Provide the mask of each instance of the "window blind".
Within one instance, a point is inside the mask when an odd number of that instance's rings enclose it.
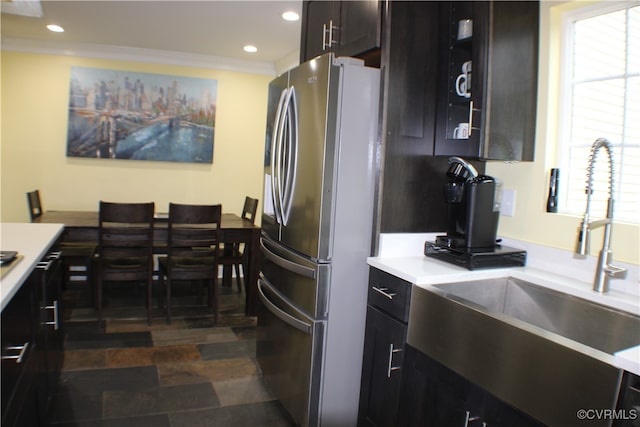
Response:
[[[582,11],[565,16],[564,50],[567,61],[563,68],[564,110],[560,131],[559,155],[561,171],[559,212],[580,215],[584,213],[586,202],[586,170],[591,146],[597,138],[604,137],[613,144],[614,180],[614,219],[618,222],[640,223],[640,8],[637,3],[622,5],[621,9],[611,11],[611,5],[604,3],[608,10],[590,8],[587,14]],[[596,158],[591,210],[592,218],[604,217],[608,190],[608,163],[605,151],[601,150]]]

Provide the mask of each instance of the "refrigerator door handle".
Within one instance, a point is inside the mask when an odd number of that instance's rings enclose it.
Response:
[[[312,279],[316,280],[316,270],[299,264],[280,256],[268,249],[265,243],[263,237],[260,240],[260,245],[264,256],[271,261],[277,265],[287,270],[299,275]]]
[[[272,137],[273,145],[271,153],[271,195],[273,202],[277,222],[282,224],[281,207],[280,202],[281,198],[280,193],[280,187],[281,183],[279,163],[283,134],[283,129],[285,118],[285,114],[286,110],[285,105],[289,90],[286,87],[282,92],[278,103]]]
[[[283,115],[287,119],[282,122],[286,125],[286,133],[283,138],[282,145],[284,152],[280,154],[280,160],[285,162],[280,165],[282,174],[281,179],[281,192],[280,197],[282,224],[286,225],[291,211],[292,199],[295,187],[297,167],[298,147],[298,114],[296,98],[296,92],[294,86],[290,86],[286,99]]]
[[[258,280],[257,287],[260,299],[268,310],[282,321],[295,328],[309,335],[312,335],[313,320],[311,319],[301,311],[291,304],[289,300],[266,281],[266,278],[261,274]],[[263,287],[268,289],[289,306],[299,315],[309,321],[309,323],[302,321],[280,309],[277,305],[270,301],[263,291]]]

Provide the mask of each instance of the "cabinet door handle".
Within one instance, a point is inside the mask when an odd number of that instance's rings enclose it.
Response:
[[[333,38],[333,31],[338,28],[333,25],[333,20],[330,20],[327,28],[327,24],[323,24],[323,33],[322,50],[329,49],[332,47],[335,42]],[[328,38],[328,42],[327,43],[327,38]],[[327,36],[328,33],[328,37]]]
[[[478,416],[471,416],[471,414],[469,411],[465,411],[466,415],[465,416],[465,423],[463,427],[469,427],[469,423],[472,422],[480,420],[480,417]],[[487,423],[483,421],[482,422],[482,427],[487,427]]]
[[[474,103],[472,99],[469,104],[469,116],[468,120],[469,124],[469,129],[468,136],[471,137],[474,128],[473,125],[473,118],[474,112],[480,111],[480,109],[478,109],[474,108]],[[476,130],[480,128],[475,128]]]
[[[323,24],[323,28],[322,33],[323,31],[322,38],[322,51],[324,51],[326,49],[327,45],[326,41],[327,29],[327,25],[325,24]]]
[[[37,263],[35,268],[39,270],[48,271],[53,263],[55,261],[51,259],[47,259],[46,261],[41,261]]]
[[[51,259],[56,260],[60,258],[62,253],[61,251],[52,251],[47,255],[47,259]]]
[[[372,289],[377,292],[381,294],[392,301],[393,297],[397,295],[396,293],[390,291],[389,288],[383,287],[379,288],[374,286],[372,286]]]
[[[393,371],[400,370],[402,366],[392,366],[393,364],[393,356],[394,354],[402,351],[402,349],[400,348],[394,349],[394,347],[393,343],[391,343],[389,349],[388,368],[387,377],[390,378],[391,376],[391,372]]]
[[[52,305],[47,306],[43,307],[43,309],[48,310],[53,310],[53,312],[54,320],[50,322],[43,322],[43,325],[52,325],[54,326],[54,330],[59,330],[59,317],[58,300],[54,300]]]
[[[23,345],[19,346],[9,346],[5,347],[6,352],[7,351],[14,351],[18,350],[20,352],[16,355],[4,356],[4,355],[0,358],[3,360],[16,360],[16,364],[21,364],[26,353],[27,349],[29,345],[29,342],[25,342]]]

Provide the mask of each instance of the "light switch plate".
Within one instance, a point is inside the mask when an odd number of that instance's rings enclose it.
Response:
[[[502,192],[502,196],[500,210],[500,214],[503,216],[513,217],[515,213],[516,191],[511,189],[504,189]]]

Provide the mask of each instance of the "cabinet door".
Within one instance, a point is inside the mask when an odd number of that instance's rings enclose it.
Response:
[[[483,124],[484,76],[486,40],[483,34],[486,21],[480,16],[483,9],[487,7],[487,2],[473,2],[465,1],[459,2],[441,2],[440,19],[442,25],[439,61],[439,76],[440,84],[437,133],[434,155],[454,155],[475,158],[479,157],[480,137]]]
[[[328,52],[332,51],[337,44],[337,39],[338,35],[337,30],[339,23],[339,14],[340,6],[338,2],[330,1],[303,1],[303,13],[301,31],[301,38],[300,61],[301,63]]]
[[[482,420],[490,427],[510,427],[514,426],[523,427],[542,427],[544,425],[520,411],[508,405],[488,393],[485,397],[484,407]]]
[[[409,345],[405,345],[405,358],[403,368],[402,383],[397,426],[407,426],[416,427],[421,426],[440,427],[465,426],[465,421],[476,408],[466,406],[471,394],[466,383],[449,375],[447,371],[442,370],[434,361]]]
[[[14,401],[7,412],[3,412],[2,427],[29,427],[46,426],[45,419],[46,414],[43,410],[41,403],[44,397],[44,387],[40,380],[41,366],[41,361],[36,357],[30,357],[26,362],[24,373],[14,393]]]
[[[433,157],[436,117],[439,32],[439,2],[427,1],[410,2],[391,2],[389,19],[385,23],[386,34],[382,50],[384,63],[386,92],[384,101],[386,114],[384,120],[384,169],[382,186],[382,203],[380,215],[381,232],[417,232],[440,231],[447,228],[447,208],[441,191],[446,181],[447,159]]]
[[[537,99],[539,19],[539,1],[494,1],[484,10],[485,18],[489,23],[486,37],[493,42],[488,45],[486,74],[484,78],[486,89],[484,108],[487,119],[481,137],[481,158],[491,160],[534,161],[534,155]]]
[[[338,45],[336,49],[337,56],[358,56],[370,50],[380,47],[381,35],[381,29],[382,3],[377,0],[366,0],[364,1],[346,1],[340,2],[340,25],[339,30]]]
[[[499,400],[485,390],[471,383],[463,377],[409,345],[405,345],[405,351],[399,409],[398,426],[411,426],[450,427],[454,426],[529,427],[542,427],[543,424]]]
[[[376,309],[369,306],[367,310],[363,366],[359,415],[359,425],[366,426],[391,427],[395,426],[398,397],[400,389],[401,368],[403,361],[403,346],[406,339],[406,325],[396,320]]]
[[[35,303],[33,291],[35,279],[30,276],[15,294],[10,301],[2,311],[1,332],[2,347],[1,354],[2,359],[1,370],[1,394],[3,422],[10,405],[16,405],[14,394],[23,378],[27,376],[25,372],[28,362],[36,352],[33,315]]]
[[[42,413],[41,397],[45,395],[41,382],[44,364],[40,344],[37,340],[37,332],[39,321],[36,299],[37,274],[32,273],[12,298],[2,312],[1,326],[2,352],[1,380],[2,388],[1,398],[2,402],[2,426],[12,427],[33,426],[41,425]]]
[[[42,348],[45,362],[45,376],[44,381],[47,396],[52,395],[56,389],[64,358],[64,334],[62,320],[62,303],[61,288],[63,275],[60,252],[52,252],[36,267],[39,281],[38,296],[40,315],[39,338],[40,347]]]
[[[387,130],[387,139],[392,146],[412,147],[410,151],[415,155],[433,155],[437,85],[437,60],[439,33],[437,2],[399,2],[391,4],[391,17],[389,43],[387,48],[388,62]]]
[[[444,25],[440,50],[439,92],[435,155],[454,155],[491,160],[533,161],[537,98],[539,1],[453,1],[441,3],[441,21]]]

